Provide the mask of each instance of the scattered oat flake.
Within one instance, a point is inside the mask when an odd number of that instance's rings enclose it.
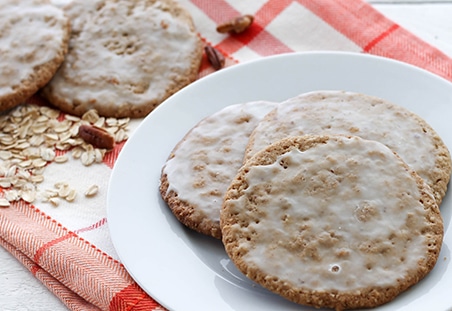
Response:
[[[20,197],[18,191],[16,190],[6,190],[5,192],[4,190],[5,198],[5,199],[11,202],[19,200]]]
[[[53,149],[49,148],[42,148],[40,154],[42,159],[46,161],[50,161],[54,160],[55,156],[55,151]]]
[[[34,183],[40,183],[44,181],[44,176],[42,175],[31,175],[30,177],[30,181],[32,181]]]
[[[67,155],[63,154],[65,155],[60,155],[55,157],[54,160],[54,162],[59,163],[63,163],[68,161],[68,159]]]
[[[33,203],[36,197],[36,195],[35,191],[29,190],[27,191],[22,192],[21,197],[23,200],[29,203]]]
[[[12,183],[10,178],[0,178],[0,187],[4,188],[8,188],[11,187]]]
[[[75,190],[76,189],[71,189],[67,196],[65,197],[66,201],[71,202],[75,200],[77,193]]]
[[[20,168],[21,167],[25,168],[30,166],[34,163],[30,160],[26,160],[19,163]]]
[[[86,151],[82,153],[81,157],[81,161],[83,165],[88,166],[95,162],[95,155],[93,151]]]
[[[57,197],[51,197],[49,200],[49,201],[53,206],[57,207],[60,203],[60,199]]]
[[[55,119],[59,117],[60,113],[60,112],[54,109],[44,106],[43,106],[39,108],[40,112],[44,115],[45,115],[50,118]]]
[[[58,190],[58,196],[62,197],[63,198],[67,197],[69,194],[71,190],[69,187],[69,186],[66,185],[61,187]]]
[[[102,127],[103,126],[105,122],[105,118],[102,117],[100,118],[94,122],[94,125],[98,127]]]
[[[83,152],[83,149],[79,147],[77,147],[72,150],[72,157],[75,159],[80,159]]]
[[[0,150],[0,159],[5,160],[6,160],[10,159],[13,155],[11,151],[2,150],[1,152]]]
[[[103,159],[104,155],[104,152],[101,151],[101,149],[95,149],[94,152],[95,162],[97,163],[101,163]]]
[[[84,194],[86,197],[90,197],[94,196],[98,193],[99,187],[96,185],[91,185],[86,191]]]
[[[127,139],[127,129],[130,119],[126,118],[120,119],[100,117],[96,110],[90,110],[81,117],[63,114],[58,110],[48,107],[31,104],[22,104],[1,115],[0,116],[0,186],[3,190],[2,206],[9,206],[10,202],[22,199],[28,202],[33,202],[38,195],[55,206],[57,206],[62,198],[70,202],[76,198],[76,191],[68,186],[51,190],[40,190],[39,186],[44,179],[46,166],[51,163],[63,163],[68,161],[69,157],[80,161],[85,165],[101,162],[107,151],[106,149],[96,148],[79,137],[78,130],[81,125],[94,125],[108,132],[119,134],[115,140]],[[99,189],[94,187],[87,191],[88,196],[93,196]],[[70,151],[62,154],[57,151]]]
[[[81,119],[79,117],[67,114],[66,116],[65,114],[65,119],[70,120],[68,121],[79,122]]]
[[[58,191],[56,190],[51,189],[47,189],[45,192],[45,195],[47,199],[54,197],[57,197],[58,195]]]
[[[128,136],[125,130],[121,128],[117,131],[119,132],[116,132],[115,137],[115,141],[118,143],[123,141],[127,139],[128,137]]]
[[[10,206],[10,202],[5,198],[0,198],[0,207],[8,207]]]
[[[117,126],[119,122],[118,121],[117,119],[113,118],[107,118],[106,120],[106,124],[110,126]]]
[[[92,110],[89,110],[83,115],[81,119],[85,121],[87,121],[94,124],[99,118],[99,116],[96,110],[90,109]]]
[[[70,185],[66,182],[60,181],[61,182],[56,182],[54,185],[54,187],[58,189],[63,187],[67,187]]]
[[[38,158],[34,160],[33,159],[32,163],[34,167],[39,167],[37,168],[44,167],[47,163],[47,161],[46,161],[41,158]]]

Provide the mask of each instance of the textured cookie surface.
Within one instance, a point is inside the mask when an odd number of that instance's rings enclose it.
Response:
[[[69,20],[60,9],[53,6],[44,0],[5,0],[0,2],[0,110],[4,111],[21,103],[35,93],[51,79],[62,62],[67,51],[70,28]]]
[[[131,1],[99,0],[89,1],[75,0],[63,8],[71,19],[73,29],[70,40],[68,54],[59,71],[42,93],[52,104],[69,113],[80,115],[90,109],[96,109],[102,116],[123,117],[142,117],[146,115],[169,96],[194,80],[197,76],[202,53],[202,44],[194,28],[192,19],[187,11],[172,0],[143,0]]]
[[[446,192],[451,172],[451,161],[448,149],[436,132],[423,119],[404,108],[375,97],[355,93],[335,91],[321,91],[303,94],[282,103],[259,123],[252,135],[246,153],[246,159],[264,147],[284,137],[309,134],[342,134],[359,136],[366,139],[379,141],[394,151],[422,177],[433,190],[436,199],[439,205]]]
[[[438,206],[430,189],[420,177],[384,144],[351,136],[305,136],[283,139],[255,155],[242,167],[226,193],[221,218],[222,239],[228,254],[236,265],[245,275],[269,289],[295,302],[314,306],[341,309],[372,307],[385,303],[393,299],[400,293],[419,281],[434,267],[439,254],[443,236],[443,225]]]
[[[241,165],[249,135],[255,126],[265,114],[275,107],[274,103],[259,101],[229,106],[205,118],[192,129],[175,148],[172,152],[169,159],[162,170],[160,191],[162,196],[178,219],[187,226],[199,232],[217,238],[221,238],[221,231],[219,227],[219,216],[224,193]]]

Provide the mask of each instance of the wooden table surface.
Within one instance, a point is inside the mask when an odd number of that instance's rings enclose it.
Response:
[[[446,54],[452,57],[452,1],[442,0],[421,1],[417,0],[395,0],[391,1],[385,0],[368,0],[371,4],[389,18],[398,23],[403,27],[409,30],[427,42],[435,46],[441,50]],[[11,255],[0,246],[0,310],[5,311],[15,311],[30,310],[34,311],[63,310],[68,310],[65,306],[36,279]]]

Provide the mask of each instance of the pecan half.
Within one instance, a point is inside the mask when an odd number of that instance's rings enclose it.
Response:
[[[209,62],[215,70],[218,70],[224,67],[225,63],[225,59],[223,55],[216,49],[209,45],[206,45],[204,49],[208,60]]]
[[[86,142],[92,145],[97,148],[104,149],[113,149],[115,144],[115,138],[108,132],[104,129],[96,126],[88,125],[81,125],[79,128],[78,135]]]
[[[244,31],[250,27],[254,20],[254,17],[251,15],[244,15],[232,19],[228,21],[217,26],[216,30],[220,33],[226,33],[231,32],[236,33],[240,33]]]

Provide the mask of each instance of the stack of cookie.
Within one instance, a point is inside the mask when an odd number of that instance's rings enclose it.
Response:
[[[100,115],[107,117],[144,117],[169,96],[196,79],[202,56],[202,43],[196,32],[190,14],[174,0],[146,0],[130,1],[98,0],[90,1],[74,0],[62,9],[55,7],[45,0],[7,0],[0,2],[0,50],[2,57],[0,92],[0,112],[20,104],[38,91],[53,105],[67,113],[80,116],[90,109],[96,109]]]
[[[240,271],[256,282],[290,300],[304,305],[332,308],[337,310],[374,307],[390,301],[426,276],[434,266],[440,253],[444,229],[439,207],[446,192],[451,172],[451,161],[448,149],[437,134],[423,119],[404,108],[375,97],[343,91],[320,91],[300,95],[280,103],[257,102],[234,105],[204,119],[189,132],[174,149],[162,170],[160,193],[175,216],[188,227],[205,234],[222,239],[227,253]]]

